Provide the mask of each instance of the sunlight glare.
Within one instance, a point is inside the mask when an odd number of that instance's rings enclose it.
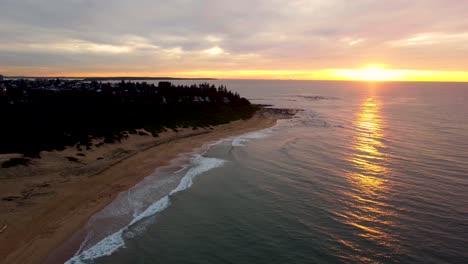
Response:
[[[387,80],[388,75],[385,71],[379,67],[375,66],[371,67],[369,67],[361,70],[357,73],[359,73],[358,78],[363,80],[374,81],[382,81]]]
[[[344,69],[336,71],[336,75],[346,79],[352,80],[367,81],[389,81],[396,80],[400,78],[404,75],[402,71],[396,70],[387,70],[382,68],[378,66],[370,66],[360,69]]]

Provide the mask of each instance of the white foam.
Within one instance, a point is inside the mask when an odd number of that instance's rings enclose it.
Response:
[[[152,216],[168,207],[170,202],[169,201],[169,196],[166,196],[151,205],[144,211],[133,219],[128,226],[129,227],[140,221],[145,218]]]
[[[207,158],[197,154],[192,158],[192,163],[198,165],[188,170],[184,177],[181,180],[179,184],[175,189],[171,191],[170,196],[178,192],[186,189],[192,186],[194,177],[205,172],[217,167],[220,167],[225,161],[220,159],[214,158]]]
[[[66,264],[77,264],[84,263],[83,261],[94,259],[105,256],[109,256],[122,247],[126,246],[123,239],[123,233],[126,228],[121,229],[115,233],[101,240],[97,244],[90,248],[75,256],[66,262]]]
[[[193,180],[196,176],[215,168],[222,166],[225,161],[217,158],[207,158],[197,154],[193,156],[191,163],[192,166],[185,174],[180,181],[178,186],[170,192],[170,193],[149,206],[141,213],[134,217],[130,223],[118,231],[106,237],[91,247],[81,252],[81,250],[72,258],[65,263],[68,264],[76,264],[83,263],[83,261],[91,260],[105,256],[111,255],[119,249],[125,246],[124,237],[124,233],[130,233],[126,237],[130,238],[135,235],[129,231],[129,228],[144,219],[153,216],[167,208],[170,204],[170,196],[171,196],[181,191],[185,190],[193,185]]]
[[[247,133],[236,137],[232,138],[232,146],[237,147],[241,147],[245,145],[243,143],[247,142],[253,139],[259,139],[269,137],[272,131],[271,129],[265,129],[259,131]]]

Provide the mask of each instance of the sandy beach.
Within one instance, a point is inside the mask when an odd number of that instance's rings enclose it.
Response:
[[[133,135],[119,143],[107,144],[89,149],[68,148],[64,151],[42,152],[41,159],[33,160],[31,165],[0,169],[0,214],[0,263],[43,263],[52,251],[58,248],[88,221],[91,216],[112,201],[117,194],[133,186],[159,167],[167,164],[179,154],[190,151],[206,143],[213,142],[226,137],[237,135],[273,126],[276,122],[276,117],[272,110],[262,109],[249,120],[241,120],[211,128],[195,129],[187,128],[163,132],[157,137],[146,135]],[[15,155],[1,155],[1,161]]]

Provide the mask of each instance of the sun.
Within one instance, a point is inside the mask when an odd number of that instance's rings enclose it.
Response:
[[[371,66],[366,68],[358,70],[357,71],[356,75],[357,73],[356,79],[367,81],[382,81],[389,80],[391,76],[390,77],[390,72],[387,71],[377,66]]]

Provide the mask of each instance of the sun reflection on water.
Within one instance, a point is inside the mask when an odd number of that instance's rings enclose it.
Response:
[[[387,172],[387,168],[383,164],[385,160],[385,155],[378,150],[384,147],[382,140],[384,136],[382,130],[381,119],[379,113],[380,109],[377,101],[373,98],[369,98],[363,104],[355,122],[356,132],[353,144],[353,154],[349,157],[349,161],[354,170],[348,174],[348,179],[353,183],[353,187],[357,188],[359,196],[369,197],[379,196],[383,194],[386,187],[385,180],[382,176]]]
[[[361,238],[369,243],[387,248],[391,251],[395,251],[395,239],[388,231],[389,227],[395,225],[391,220],[393,213],[389,205],[385,202],[389,192],[389,184],[384,176],[388,173],[388,169],[385,164],[386,160],[386,156],[382,151],[385,147],[383,142],[384,134],[382,127],[383,121],[380,115],[380,105],[378,100],[370,96],[362,105],[356,119],[354,124],[356,129],[354,139],[351,143],[352,152],[347,159],[350,165],[350,169],[345,175],[347,180],[351,183],[350,190],[342,192],[344,198],[340,201],[345,205],[345,210],[336,214],[340,221],[352,228],[353,234]],[[364,247],[360,244],[342,239],[337,241],[344,247],[353,252],[353,254],[343,255],[343,258],[356,260],[361,262],[372,263],[376,263],[366,257],[371,253],[371,249]]]

